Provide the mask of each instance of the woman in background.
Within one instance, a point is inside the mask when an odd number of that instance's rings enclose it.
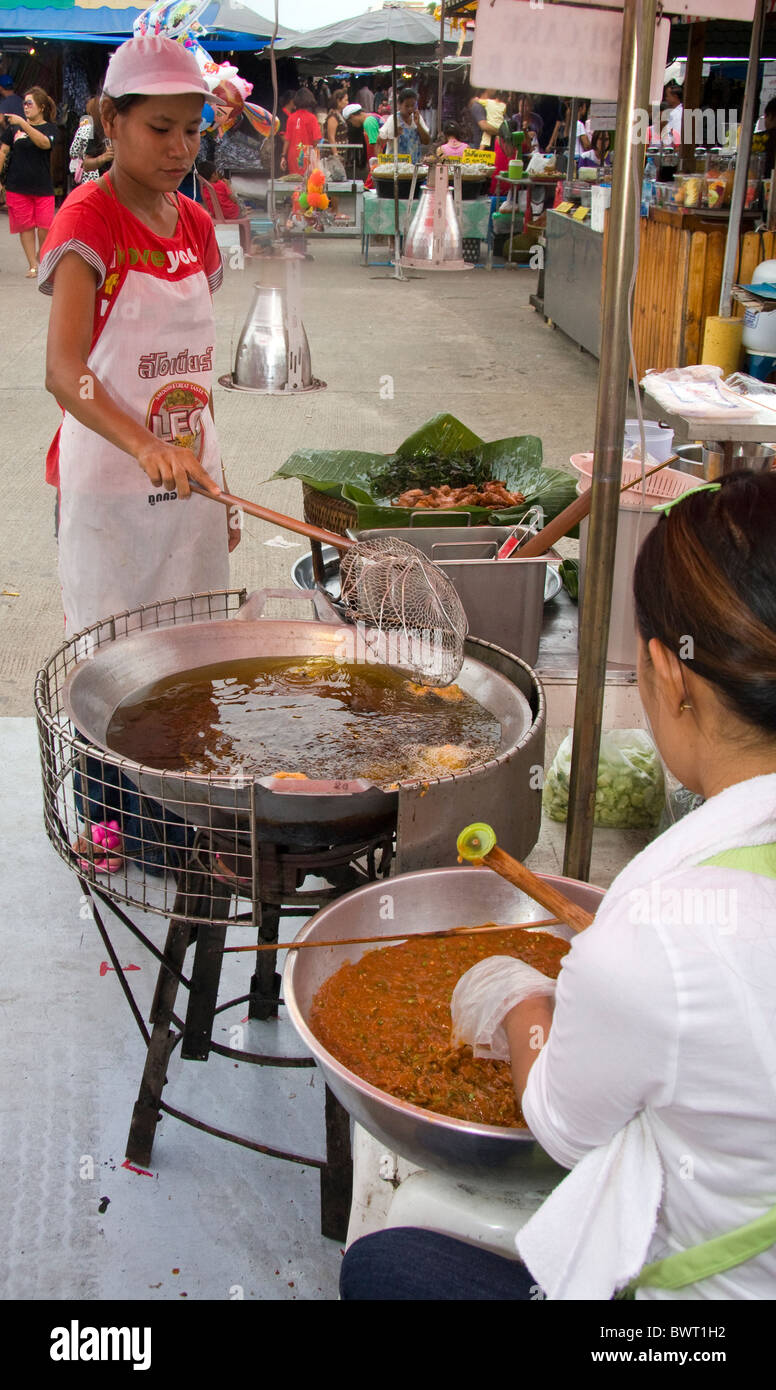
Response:
[[[42,243],[54,219],[55,203],[51,167],[51,154],[57,135],[55,102],[44,90],[36,86],[26,92],[23,99],[24,117],[11,112],[6,113],[6,128],[0,139],[0,176],[4,176],[10,232],[19,236],[28,264],[27,279],[36,279]]]
[[[313,159],[313,150],[319,145],[321,138],[321,129],[315,113],[316,100],[308,88],[300,88],[294,95],[292,112],[288,119],[285,132],[281,160],[281,170],[295,175],[305,174],[312,165]]]
[[[80,122],[70,147],[70,170],[76,184],[96,182],[113,159],[113,154],[110,142],[106,141],[99,114],[99,97],[94,97],[87,103],[86,112]]]

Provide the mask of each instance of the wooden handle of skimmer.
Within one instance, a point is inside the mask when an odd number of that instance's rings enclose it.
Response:
[[[520,547],[514,558],[518,559],[542,556],[555,542],[563,537],[590,513],[592,501],[592,486],[579,496],[539,532]],[[669,459],[646,471],[644,477],[648,478],[677,460],[678,455],[672,455]],[[639,477],[621,488],[621,493],[641,484],[643,478]]]
[[[227,507],[237,507],[247,514],[324,544],[332,545],[340,551],[351,549],[355,543],[348,538],[266,508],[242,498],[223,491],[216,495],[208,491],[190,478],[189,482],[192,492],[220,503]]]
[[[466,828],[458,838],[458,850],[460,855],[474,864],[489,867],[544,907],[561,921],[566,923],[576,932],[582,931],[594,921],[594,915],[586,911],[553,886],[537,876],[523,864],[496,846],[495,835],[489,826],[474,825]]]

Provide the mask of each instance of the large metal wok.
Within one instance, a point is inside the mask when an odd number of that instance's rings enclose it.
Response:
[[[320,592],[304,596],[315,605],[317,620],[276,620],[261,617],[269,596],[301,601],[299,591],[265,590],[250,596],[235,618],[157,627],[105,642],[69,673],[62,692],[63,709],[81,735],[115,764],[146,795],[188,823],[238,835],[258,826],[263,839],[290,846],[344,845],[398,823],[399,869],[416,868],[456,860],[452,824],[472,820],[484,804],[502,845],[521,858],[532,848],[539,830],[541,794],[532,787],[531,770],[544,762],[544,698],[537,678],[527,665],[493,645],[469,639],[458,684],[498,718],[502,731],[497,757],[464,772],[431,781],[402,783],[398,791],[384,791],[364,780],[301,782],[235,773],[205,775],[152,768],[110,754],[106,733],[119,702],[155,681],[185,670],[248,657],[337,655],[344,660],[363,660],[357,628],[343,621]]]
[[[309,1025],[311,1003],[319,987],[347,961],[355,962],[378,945],[348,946],[288,952],[282,992],[292,1021],[323,1072],[328,1086],[356,1121],[393,1151],[424,1168],[481,1178],[494,1171],[546,1172],[553,1164],[529,1131],[484,1125],[442,1116],[395,1098],[362,1080],[337,1060],[321,1044]],[[295,941],[332,940],[356,936],[407,933],[492,922],[500,924],[536,920],[545,915],[544,909],[489,869],[451,867],[403,874],[386,883],[370,885],[348,894],[322,909],[302,928]],[[540,875],[585,908],[594,913],[605,891],[571,879]],[[569,940],[574,936],[570,928],[560,924],[551,930]],[[392,915],[387,915],[386,898]]]

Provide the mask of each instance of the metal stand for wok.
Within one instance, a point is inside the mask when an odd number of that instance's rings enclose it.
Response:
[[[250,1019],[270,1019],[281,1005],[275,951],[259,952],[248,994],[217,1003],[227,928],[237,925],[257,928],[260,942],[277,943],[280,918],[309,913],[350,889],[391,871],[395,820],[353,827],[359,843],[323,828],[321,836],[274,844],[246,814],[241,779],[203,786],[214,807],[204,818],[187,812],[204,783],[176,773],[154,782],[150,795],[139,785],[144,769],[83,740],[68,711],[69,681],[94,668],[92,659],[119,650],[117,642],[136,633],[227,619],[242,611],[245,591],[219,591],[159,603],[110,618],[64,643],[36,676],[35,701],[43,784],[44,823],[52,846],[77,877],[146,1048],[143,1074],[133,1112],[126,1152],[130,1163],[148,1168],[158,1122],[163,1113],[248,1150],[320,1170],[323,1235],[345,1239],[350,1207],[352,1172],[348,1115],[326,1088],[324,1158],[288,1152],[218,1127],[162,1101],[170,1057],[179,1045],[182,1058],[204,1061],[213,1053],[241,1062],[274,1067],[313,1067],[313,1058],[238,1051],[212,1040],[216,1017],[246,1001]],[[111,940],[105,908],[160,963],[148,1026]],[[122,818],[123,857],[105,878],[73,848],[85,825],[109,824],[112,814]],[[167,935],[163,951],[128,915],[125,904],[166,919]],[[181,987],[188,993],[185,1016],[176,1010]],[[304,880],[313,873],[324,883],[305,892]]]
[[[247,1001],[250,1018],[266,1019],[278,1013],[280,976],[275,973],[276,952],[260,952],[249,993],[217,1004],[227,928],[242,918],[229,914],[236,887],[215,877],[211,861],[218,847],[207,847],[202,836],[178,876],[178,889],[163,953],[95,883],[78,876],[83,893],[90,899],[95,922],[147,1049],[142,1079],[133,1112],[126,1149],[126,1159],[144,1169],[149,1167],[158,1120],[164,1112],[205,1132],[253,1151],[320,1170],[321,1234],[340,1241],[346,1237],[352,1194],[352,1165],[349,1116],[326,1086],[325,1091],[326,1154],[323,1159],[281,1150],[216,1127],[161,1100],[170,1057],[179,1044],[183,1059],[206,1061],[211,1052],[242,1062],[275,1067],[313,1067],[312,1057],[292,1057],[233,1049],[212,1040],[215,1017]],[[161,964],[147,1029],[96,903],[108,909]],[[299,894],[295,906],[289,907],[276,900],[262,904],[259,941],[277,942],[280,917],[300,912]],[[390,866],[390,847],[387,843],[370,846],[365,880],[386,874]],[[316,854],[274,854],[279,866],[305,872],[321,863]],[[312,911],[347,890],[343,887],[301,895]],[[283,894],[283,875],[281,871],[265,890],[275,899]],[[189,991],[185,1019],[175,1011],[180,986]],[[353,846],[341,848],[338,857],[343,861],[363,847]],[[195,951],[189,975],[185,973],[186,954],[192,946]],[[199,906],[195,922],[186,917],[193,903]]]

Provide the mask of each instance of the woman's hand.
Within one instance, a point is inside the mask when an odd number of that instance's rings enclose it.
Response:
[[[154,487],[176,492],[180,498],[188,498],[191,490],[189,483],[190,478],[199,484],[214,497],[219,497],[221,488],[209,475],[191,450],[151,438],[148,444],[143,444],[134,452],[134,456]]]
[[[287,160],[286,156],[282,156],[280,162],[280,166],[282,170],[287,170]]]
[[[543,995],[554,999],[555,982],[520,960],[506,956],[493,956],[480,961],[463,975],[456,986],[451,999],[452,1029],[451,1042],[454,1047],[469,1043],[476,1057],[509,1061],[511,1057],[509,1039],[504,1024],[507,1017],[520,1004]]]

